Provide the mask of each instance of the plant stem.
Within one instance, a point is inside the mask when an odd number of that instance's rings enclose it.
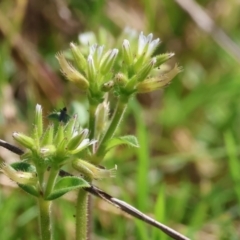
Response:
[[[41,238],[41,240],[51,240],[53,239],[52,232],[51,215],[51,201],[45,201],[41,195],[38,199],[39,213],[39,226]]]
[[[98,158],[96,158],[101,160],[105,153],[106,147],[105,145],[108,140],[113,137],[114,134],[118,126],[121,121],[127,106],[128,100],[130,98],[122,98],[120,97],[118,101],[113,115],[109,125],[101,140],[96,154]]]
[[[44,194],[46,198],[49,194],[51,194],[52,191],[54,187],[56,179],[58,176],[58,174],[59,170],[52,167],[50,170],[50,174],[48,179],[46,189]]]
[[[95,132],[95,114],[97,106],[98,105],[93,104],[95,103],[91,104],[90,102],[89,113],[89,124],[88,129],[89,127],[90,133],[89,138],[92,139],[94,138]]]
[[[77,202],[76,209],[76,240],[87,240],[88,238],[88,198],[88,194],[85,190],[81,189],[78,192]]]

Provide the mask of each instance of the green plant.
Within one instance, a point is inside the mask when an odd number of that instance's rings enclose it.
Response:
[[[55,112],[49,115],[51,122],[45,130],[43,126],[42,106],[37,105],[32,132],[30,136],[17,132],[13,132],[14,139],[20,144],[27,149],[24,153],[18,152],[21,156],[21,161],[10,165],[2,162],[1,169],[9,178],[18,183],[19,187],[36,198],[38,202],[39,214],[39,223],[42,240],[53,239],[51,209],[52,201],[73,190],[78,189],[78,195],[76,205],[76,240],[84,240],[88,238],[87,224],[88,192],[98,196],[110,202],[126,212],[161,229],[175,239],[187,239],[187,238],[148,217],[124,202],[114,198],[98,189],[92,185],[92,180],[115,176],[116,168],[106,169],[99,166],[111,148],[121,145],[127,145],[133,147],[139,147],[136,137],[131,135],[115,137],[115,133],[122,120],[130,99],[137,93],[144,93],[154,91],[167,85],[181,70],[177,65],[167,73],[159,67],[174,55],[172,53],[162,54],[151,57],[159,44],[159,39],[153,40],[153,35],[144,36],[141,32],[138,39],[128,33],[124,33],[130,40],[124,39],[120,48],[105,50],[104,46],[93,44],[84,48],[71,43],[69,51],[57,54],[57,58],[61,67],[62,72],[68,80],[77,86],[81,91],[85,91],[89,101],[89,118],[88,129],[84,129],[78,124],[76,115],[69,117],[65,107],[59,112]],[[69,165],[81,173],[82,177],[77,177],[63,171],[64,165]],[[7,143],[2,142],[2,146],[14,151]],[[110,118],[110,104],[115,109]],[[92,41],[88,37],[87,42]],[[108,95],[113,95],[111,99]]]

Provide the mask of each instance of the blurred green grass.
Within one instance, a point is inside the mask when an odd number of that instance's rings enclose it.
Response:
[[[78,34],[87,31],[96,31],[101,27],[106,29],[116,37],[126,25],[142,30],[146,33],[153,32],[155,37],[160,37],[162,41],[159,52],[173,51],[177,54],[174,60],[185,69],[165,90],[148,95],[138,96],[138,101],[132,101],[122,126],[121,133],[136,133],[141,146],[140,150],[120,148],[114,153],[110,154],[105,164],[111,166],[118,165],[117,177],[112,180],[94,182],[107,192],[130,203],[144,212],[194,239],[233,240],[240,238],[240,194],[239,185],[240,106],[239,102],[240,76],[239,63],[213,41],[210,36],[198,29],[189,16],[173,1],[143,1],[81,1],[71,0],[67,2],[62,1],[57,5],[43,1],[19,1],[15,6],[11,0],[0,2],[0,138],[11,141],[11,132],[15,130],[22,131],[29,131],[33,111],[36,103],[41,103],[47,113],[77,100],[84,102],[85,98],[61,77],[54,55],[58,51],[66,49],[70,41],[77,41]],[[35,200],[14,187],[0,174],[0,232],[7,240],[16,239],[38,239]],[[140,222],[127,218],[107,204],[95,198],[93,202],[94,216],[93,227],[94,231],[93,240],[111,239],[128,240],[140,239],[167,240],[168,237]],[[238,3],[231,1],[198,1],[209,13],[218,25],[222,27],[233,40],[239,44],[239,18]],[[55,203],[53,212],[57,216],[55,239],[74,239],[74,205],[71,194]],[[12,162],[15,157],[0,149],[0,157]],[[22,37],[24,43],[11,41],[14,34]],[[10,24],[11,28],[4,29]]]

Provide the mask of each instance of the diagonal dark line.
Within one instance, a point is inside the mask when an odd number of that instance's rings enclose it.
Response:
[[[14,153],[19,154],[17,155],[21,155],[25,152],[23,150],[13,145],[8,143],[5,141],[0,139],[0,146],[1,146],[9,150]]]
[[[130,215],[147,223],[161,230],[169,236],[176,240],[191,240],[178,232],[167,226],[157,221],[143,213],[129,204],[123,201],[113,197],[107,193],[93,185],[89,186],[91,187],[84,188],[84,190],[101,199],[111,204]],[[19,155],[23,155],[24,151],[17,147],[8,143],[5,141],[0,139],[0,146],[1,146]],[[62,177],[67,176],[74,176],[66,171],[60,170],[58,175]]]
[[[85,190],[98,197],[104,200],[125,212],[130,215],[147,223],[161,230],[169,236],[176,240],[191,240],[178,232],[167,226],[157,221],[143,213],[129,204],[123,201],[113,197],[95,186],[92,185],[91,187],[87,188],[85,188]]]

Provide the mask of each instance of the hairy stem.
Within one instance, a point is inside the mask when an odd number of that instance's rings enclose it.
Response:
[[[116,130],[121,121],[127,106],[128,100],[128,98],[119,98],[113,115],[109,125],[101,140],[96,154],[98,158],[96,158],[102,160],[101,158],[103,157],[105,153],[106,147],[105,145],[107,141],[113,137]]]
[[[88,240],[88,200],[88,194],[85,190],[81,189],[78,192],[76,210],[76,240]]]
[[[41,195],[38,199],[39,215],[39,225],[41,240],[52,240],[53,238],[52,230],[51,215],[51,201],[45,201]]]

